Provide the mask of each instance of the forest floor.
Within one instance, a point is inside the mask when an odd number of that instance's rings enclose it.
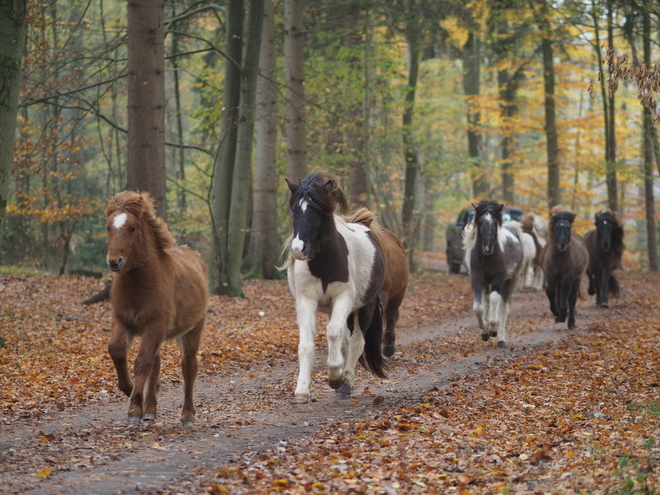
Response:
[[[366,493],[381,494],[438,493],[656,493],[660,488],[660,309],[660,275],[619,271],[623,294],[611,302],[611,309],[597,309],[588,296],[578,302],[577,329],[553,323],[544,293],[520,291],[514,295],[506,349],[482,340],[472,312],[468,277],[427,270],[411,279],[400,320],[397,353],[389,361],[389,379],[377,380],[359,368],[353,398],[339,400],[326,383],[324,317],[320,317],[316,367],[310,404],[299,405],[292,402],[297,374],[297,331],[293,300],[284,281],[246,281],[244,300],[212,296],[195,395],[197,414],[193,429],[179,426],[182,390],[176,345],[169,343],[162,350],[162,382],[157,420],[137,426],[127,425],[128,400],[116,387],[114,370],[106,349],[110,319],[109,302],[86,306],[80,303],[103,287],[98,280],[73,276],[56,277],[14,274],[0,275],[0,335],[6,343],[0,350],[0,493],[90,493],[214,494],[231,493]]]

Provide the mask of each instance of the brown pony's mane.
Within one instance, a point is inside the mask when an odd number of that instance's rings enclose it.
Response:
[[[142,222],[153,232],[157,247],[162,250],[173,247],[176,242],[173,237],[162,218],[156,216],[153,199],[148,192],[123,191],[110,198],[106,210],[106,218],[119,211],[123,210],[136,216]]]
[[[523,232],[530,234],[533,232],[534,228],[534,215],[532,214],[526,214],[528,215],[524,215],[518,220],[521,224]]]
[[[576,214],[568,210],[564,210],[559,204],[551,209],[550,214],[550,219],[548,229],[548,241],[554,239],[554,228],[556,222],[562,219],[568,220],[572,225],[575,220]]]

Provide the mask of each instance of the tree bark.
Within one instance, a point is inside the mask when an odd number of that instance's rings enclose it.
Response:
[[[286,89],[285,93],[286,101],[286,125],[288,156],[288,176],[292,179],[304,178],[307,174],[305,123],[304,76],[304,55],[303,51],[304,41],[303,8],[303,0],[285,0],[284,8],[285,12],[285,39]]]
[[[473,196],[480,199],[486,196],[489,191],[488,180],[486,176],[481,158],[480,112],[475,98],[480,94],[480,40],[471,29],[468,35],[468,39],[463,48],[463,61],[464,65],[463,78],[464,93],[467,100],[467,133],[469,162],[472,170]]]
[[[248,23],[247,41],[242,73],[240,106],[239,115],[239,126],[237,136],[237,149],[232,179],[230,207],[228,227],[227,260],[228,287],[226,293],[231,296],[239,296],[243,297],[240,271],[242,263],[246,229],[246,216],[248,205],[252,166],[252,155],[254,135],[254,126],[256,114],[256,90],[259,67],[259,56],[264,18],[264,0],[250,0]]]
[[[402,136],[405,165],[405,174],[404,195],[402,209],[402,219],[403,241],[408,251],[409,261],[413,267],[418,234],[414,217],[414,211],[419,199],[417,195],[418,181],[417,174],[419,167],[419,162],[412,131],[416,88],[419,70],[419,61],[421,49],[419,26],[420,13],[415,0],[408,0],[407,7],[408,17],[406,27],[406,37],[408,42],[409,58],[409,67],[408,84],[402,121]]]
[[[164,1],[130,0],[128,6],[128,147],[127,189],[149,192],[154,199],[158,215],[164,219],[167,219],[165,176],[165,94],[164,71]]]
[[[210,202],[213,240],[211,248],[211,260],[209,270],[210,291],[216,294],[226,294],[228,283],[226,260],[228,228],[232,180],[236,151],[236,144],[241,88],[241,69],[243,40],[244,4],[243,0],[229,0],[226,10],[226,52],[223,100],[223,111],[221,125],[221,139],[215,161],[211,187]]]
[[[653,176],[654,165],[653,161],[652,125],[652,115],[650,110],[644,105],[643,110],[644,125],[643,130],[644,180],[646,215],[647,247],[649,266],[649,271],[658,271],[660,267],[658,262],[657,241],[654,197]],[[643,49],[644,63],[649,67],[651,62],[651,26],[648,2],[644,2],[643,14]]]
[[[20,89],[21,71],[21,66],[25,42],[27,0],[0,0],[0,233],[1,233],[8,199],[10,178],[12,166]]]
[[[554,56],[553,43],[551,39],[544,35],[542,42],[544,84],[545,92],[545,123],[548,177],[547,191],[548,205],[549,209],[561,203],[560,176],[558,137],[555,108],[555,89]]]
[[[252,277],[271,279],[277,277],[279,273],[276,268],[279,251],[279,243],[277,229],[277,173],[276,160],[277,138],[277,88],[273,81],[276,75],[275,29],[273,0],[265,0],[263,28],[259,61],[260,76],[257,83],[257,116],[256,160],[254,194],[254,215],[252,227],[253,257]]]
[[[606,149],[606,179],[608,195],[609,208],[613,211],[619,211],[618,188],[616,154],[616,130],[615,119],[616,109],[614,92],[608,98],[607,112],[608,112],[606,135],[607,144]],[[614,49],[613,18],[613,12],[614,8],[612,0],[607,0],[607,21],[608,43],[610,48]]]

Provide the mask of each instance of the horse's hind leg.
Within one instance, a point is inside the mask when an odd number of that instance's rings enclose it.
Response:
[[[387,357],[391,357],[396,352],[396,327],[399,317],[399,307],[403,298],[403,294],[401,294],[392,299],[387,302],[385,313],[386,327],[383,338],[384,342],[383,354]]]
[[[147,382],[145,395],[144,410],[142,417],[143,420],[155,420],[157,411],[157,396],[159,389],[159,381],[161,362],[159,351],[154,357],[150,374]]]
[[[575,327],[575,308],[579,292],[580,283],[581,281],[579,277],[577,280],[573,281],[568,303],[569,303],[568,325],[568,329],[573,330]]]
[[[181,336],[178,340],[182,355],[181,365],[184,382],[184,401],[182,410],[181,421],[184,427],[192,425],[196,411],[195,410],[193,399],[194,386],[198,371],[198,363],[197,356],[205,321],[203,317],[195,326],[192,330]]]
[[[597,301],[597,307],[609,308],[608,297],[610,277],[610,270],[604,269],[601,274],[599,293],[599,301]]]
[[[128,369],[127,358],[127,353],[131,343],[132,337],[129,333],[125,331],[124,327],[117,323],[113,323],[112,332],[108,347],[108,351],[113,361],[117,373],[119,389],[124,392],[126,396],[130,397],[133,390],[133,383]]]

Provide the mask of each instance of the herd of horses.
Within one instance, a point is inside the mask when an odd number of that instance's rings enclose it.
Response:
[[[396,325],[409,278],[408,256],[400,238],[376,222],[373,213],[362,207],[353,213],[335,175],[314,172],[302,180],[287,180],[294,228],[282,251],[287,259],[279,269],[286,270],[290,291],[294,295],[299,333],[299,370],[294,401],[301,404],[310,401],[311,375],[315,359],[317,311],[329,314],[326,329],[328,382],[339,397],[349,397],[355,385],[355,369],[358,362],[377,377],[386,377],[387,359],[395,353]],[[184,383],[184,400],[180,422],[186,427],[194,422],[193,390],[198,368],[197,357],[209,299],[206,270],[199,254],[184,246],[176,246],[166,224],[156,214],[150,194],[124,191],[110,198],[105,212],[108,235],[107,265],[114,272],[111,291],[112,329],[108,349],[116,370],[119,388],[129,397],[128,422],[133,425],[156,418],[160,368],[160,348],[165,340],[176,339],[182,354],[181,364]],[[496,336],[500,347],[506,345],[506,326],[510,300],[517,283],[538,289],[544,284],[556,322],[568,321],[569,329],[575,326],[575,305],[583,272],[589,276],[589,294],[597,294],[597,306],[608,307],[608,295],[618,295],[619,286],[611,271],[620,265],[623,248],[623,229],[616,215],[610,212],[596,214],[596,228],[583,238],[572,232],[574,213],[553,209],[549,224],[530,214],[519,222],[503,222],[504,205],[485,200],[475,206],[475,216],[464,232],[465,261],[470,275],[476,315],[484,341]],[[135,337],[141,337],[132,379],[127,364],[128,350]]]

